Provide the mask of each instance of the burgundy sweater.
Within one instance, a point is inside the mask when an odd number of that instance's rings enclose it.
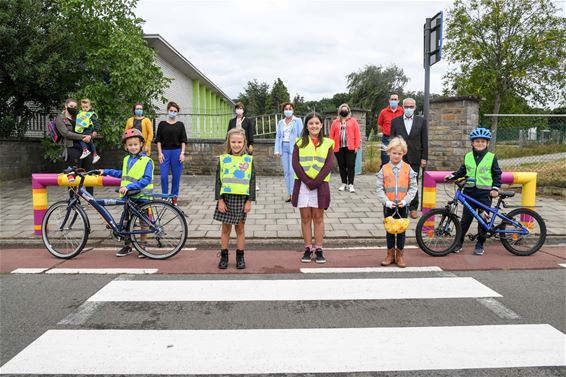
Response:
[[[330,188],[329,183],[324,181],[324,179],[331,171],[333,164],[334,156],[330,149],[323,167],[316,178],[312,179],[307,176],[299,162],[299,147],[295,144],[292,157],[292,165],[295,172],[298,177],[294,183],[292,198],[291,202],[294,207],[297,207],[301,181],[305,183],[311,190],[318,189],[317,195],[318,199],[318,208],[328,209],[330,202]]]

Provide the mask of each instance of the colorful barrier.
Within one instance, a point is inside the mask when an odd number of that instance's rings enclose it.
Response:
[[[60,174],[50,173],[48,174],[32,174],[32,202],[34,213],[34,233],[37,235],[41,235],[41,227],[42,221],[48,207],[47,186],[78,186],[79,179],[77,177],[75,182],[72,183],[68,181],[66,174]],[[86,176],[84,183],[84,187],[109,186],[120,186],[120,179],[107,176]]]

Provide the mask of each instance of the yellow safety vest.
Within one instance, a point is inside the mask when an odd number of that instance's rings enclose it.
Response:
[[[221,189],[220,194],[250,195],[249,188],[252,172],[252,165],[253,157],[247,154],[236,156],[228,154],[220,155],[220,169]]]
[[[147,164],[152,162],[151,158],[147,156],[142,156],[133,164],[128,171],[128,161],[130,157],[129,155],[124,158],[123,163],[121,183],[120,186],[125,187],[129,184],[134,183],[142,179],[144,175]],[[140,199],[146,199],[150,197],[146,194],[153,192],[153,182],[149,182],[151,183],[144,187],[140,193],[133,196],[131,198]],[[153,163],[152,165],[152,180],[153,178]]]
[[[493,181],[491,169],[495,155],[491,152],[487,152],[483,157],[479,164],[476,164],[475,158],[472,152],[468,152],[465,157],[466,176],[475,179],[475,182],[466,182],[466,188],[476,187],[479,189],[490,190],[492,189]]]
[[[309,144],[303,148],[299,147],[298,149],[299,153],[299,163],[308,177],[315,179],[320,172],[325,162],[329,152],[334,146],[334,140],[325,137],[322,144],[315,148],[316,147],[309,136]],[[331,174],[329,173],[324,179],[325,182],[329,182]],[[301,138],[296,138],[296,144],[300,142]],[[295,174],[295,179],[299,179],[296,173]]]
[[[76,117],[75,130],[76,133],[83,133],[85,129],[86,129],[92,126],[92,122],[91,119],[94,114],[95,116],[95,113],[91,111],[87,112],[83,111],[79,111]]]

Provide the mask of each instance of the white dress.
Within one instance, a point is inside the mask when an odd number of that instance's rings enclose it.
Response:
[[[298,196],[298,200],[297,207],[300,208],[307,208],[309,207],[314,208],[318,208],[318,189],[310,190],[307,185],[303,182],[301,182],[300,189]]]

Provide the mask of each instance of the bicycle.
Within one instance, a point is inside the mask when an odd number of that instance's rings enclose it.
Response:
[[[481,235],[487,238],[493,237],[498,238],[507,251],[513,254],[520,256],[532,255],[540,249],[546,240],[546,226],[544,221],[538,213],[529,208],[519,207],[508,213],[500,212],[500,207],[507,208],[513,208],[513,206],[507,206],[504,200],[515,195],[515,191],[500,191],[497,203],[493,208],[487,206],[470,197],[462,192],[466,182],[474,182],[471,178],[461,178],[453,181],[458,187],[452,200],[443,208],[432,209],[420,218],[416,226],[416,237],[419,247],[427,254],[433,256],[444,256],[452,252],[461,236],[462,231],[459,217],[456,213],[459,202],[471,212],[480,225],[479,233],[473,235],[467,234],[471,241]],[[470,201],[481,209],[477,211],[471,207]]]
[[[119,241],[129,237],[132,245],[138,252],[151,259],[164,259],[172,257],[184,247],[188,233],[188,228],[184,213],[165,200],[155,199],[134,201],[131,196],[139,194],[141,190],[134,190],[128,191],[127,195],[118,199],[98,199],[91,195],[83,186],[86,175],[100,175],[99,169],[86,172],[82,169],[71,168],[62,173],[69,175],[77,176],[79,180],[78,186],[69,186],[69,199],[56,202],[49,207],[43,219],[41,229],[42,239],[48,251],[57,258],[70,259],[81,253],[87,242],[91,229],[89,219],[81,203],[81,198],[94,208],[100,215],[114,238]],[[118,224],[105,207],[123,205],[123,210]],[[152,196],[164,197],[160,194],[146,194]]]

